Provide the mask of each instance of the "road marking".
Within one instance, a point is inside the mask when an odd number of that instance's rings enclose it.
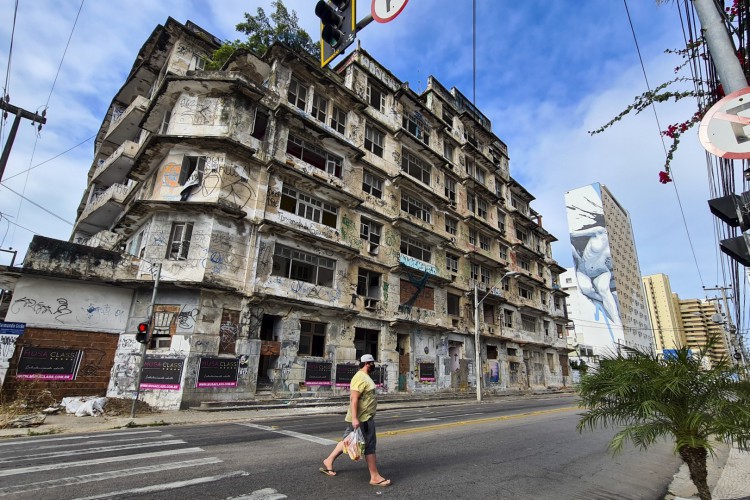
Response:
[[[34,454],[27,454],[21,457],[11,457],[6,459],[0,460],[0,464],[4,463],[33,460],[48,458],[52,458],[82,455],[88,453],[101,453],[113,451],[120,451],[152,447],[169,446],[186,443],[182,440],[176,439],[174,440],[157,441],[149,442],[147,441],[134,444],[115,445],[106,447],[84,448],[74,450],[42,453]]]
[[[63,448],[75,446],[86,446],[105,443],[118,443],[135,442],[137,441],[142,442],[145,437],[135,437],[137,438],[121,439],[117,439],[101,440],[97,439],[80,442],[53,444],[45,446],[37,446],[33,447],[33,451],[48,449]],[[170,434],[164,434],[158,437],[161,438],[174,438],[174,436]]]
[[[159,465],[151,465],[126,469],[68,477],[64,478],[33,483],[0,488],[0,495],[28,492],[43,489],[49,489],[61,486],[70,486],[131,476],[132,475],[162,472],[183,468],[216,464],[224,462],[216,457],[209,457],[209,458],[190,460]]]
[[[418,422],[433,421],[437,421],[441,419],[439,418],[417,418],[419,419],[408,420],[405,422]]]
[[[37,437],[8,441],[0,442],[0,446],[6,446],[24,444],[70,440],[79,440],[84,437],[80,435],[75,436],[48,438],[35,438]],[[107,437],[127,435],[129,436],[156,433],[160,433],[163,431],[155,430],[146,430],[142,431],[130,431],[101,434],[97,434],[93,437],[99,438],[103,437]]]
[[[304,434],[292,431],[284,430],[273,427],[247,423],[241,423],[240,425],[276,433],[320,444],[329,446],[331,445],[335,445],[339,442],[306,434]]]
[[[205,451],[201,448],[196,447],[192,448],[188,448],[131,455],[126,455],[104,458],[54,464],[27,467],[4,470],[0,470],[0,477],[29,473],[94,465],[109,463],[161,457],[174,455],[200,452]]]
[[[490,417],[477,419],[431,425],[420,427],[391,431],[379,432],[377,437],[386,436],[393,436],[397,435],[431,431],[454,427],[494,422],[547,414],[550,414],[574,410],[580,410],[580,406],[574,406],[548,410],[542,410],[518,414],[494,417]]]
[[[75,500],[89,500],[106,499],[118,496],[136,494],[158,492],[206,483],[219,481],[225,479],[250,475],[245,471],[235,471],[224,474],[169,483],[165,483],[146,487],[136,488],[87,497],[81,497]]]

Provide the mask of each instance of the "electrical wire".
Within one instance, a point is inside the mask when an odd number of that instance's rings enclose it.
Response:
[[[0,182],[0,185],[5,188],[22,198],[24,200],[30,203],[39,208],[45,212],[64,222],[72,227],[74,224],[64,219],[58,215],[51,211],[45,208],[21,194],[11,188],[3,183]]]
[[[19,0],[16,0],[14,9],[13,22],[12,26],[6,73],[2,96],[0,98],[7,102],[9,99],[9,82],[13,49],[15,30],[18,10]],[[4,140],[4,126],[6,119],[7,113],[4,112],[0,118],[0,139]]]
[[[90,141],[95,138],[95,135],[84,140],[64,151],[36,165],[25,170],[19,172],[10,176],[6,176],[2,181],[7,181],[31,170],[41,166],[60,157]]]
[[[698,276],[703,287],[704,283],[700,269],[692,240],[679,194],[676,183],[674,180],[674,174],[672,171],[672,182],[683,222],[689,245],[693,258]],[[628,6],[627,0],[623,0],[624,5],[633,38],[646,85],[649,92],[652,91],[650,85],[637,38]],[[668,154],[655,104],[652,100],[651,105],[654,115],[661,143],[666,157]]]

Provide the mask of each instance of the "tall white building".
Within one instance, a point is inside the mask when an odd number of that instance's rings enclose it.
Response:
[[[577,345],[579,354],[595,356],[608,352],[616,352],[619,347],[625,346],[647,351],[652,351],[653,339],[631,223],[628,213],[605,186],[599,182],[566,192],[565,197],[574,264],[562,277],[562,288],[571,296],[567,297],[569,318],[576,326],[570,335],[572,343]]]

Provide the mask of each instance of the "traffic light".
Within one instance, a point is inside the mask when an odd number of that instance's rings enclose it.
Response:
[[[727,224],[732,227],[739,227],[743,233],[743,235],[719,241],[720,250],[739,263],[746,267],[750,267],[750,234],[745,233],[750,229],[750,214],[748,209],[750,206],[750,192],[745,192],[740,195],[733,194],[726,196],[709,200],[708,202],[711,213]]]
[[[342,52],[354,41],[356,34],[356,0],[318,0],[315,9],[315,15],[321,19],[321,67],[325,67],[330,61]]]
[[[142,322],[137,325],[136,341],[140,343],[148,343],[150,339],[150,322]]]

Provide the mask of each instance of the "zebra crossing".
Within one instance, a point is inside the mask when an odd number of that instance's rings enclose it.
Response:
[[[0,442],[0,498],[36,498],[40,493],[52,495],[56,498],[83,498],[90,499],[142,496],[147,499],[149,494],[215,482],[248,475],[244,470],[226,471],[221,466],[223,460],[214,456],[207,456],[204,450],[161,430],[148,429],[110,432],[75,436],[35,438]]]

